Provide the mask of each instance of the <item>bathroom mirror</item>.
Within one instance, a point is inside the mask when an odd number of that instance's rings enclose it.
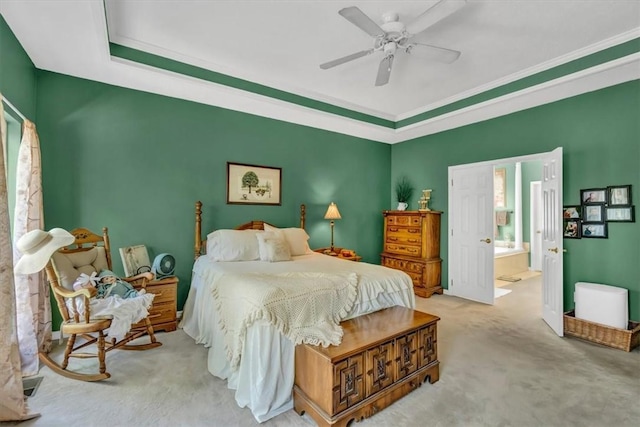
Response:
[[[494,168],[494,208],[502,208],[506,207],[506,168]]]

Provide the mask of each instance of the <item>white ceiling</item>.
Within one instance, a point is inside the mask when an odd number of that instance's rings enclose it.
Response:
[[[223,1],[39,0],[0,0],[0,11],[38,68],[286,120],[386,142],[396,142],[484,118],[484,113],[469,111],[457,114],[459,122],[451,121],[451,114],[400,130],[386,128],[203,81],[110,57],[108,41],[327,103],[393,121],[402,120],[640,36],[640,1],[556,0],[471,0],[461,9],[420,33],[431,44],[461,51],[461,58],[449,65],[397,53],[389,85],[374,87],[375,75],[383,54],[379,52],[324,71],[318,64],[372,47],[374,39],[338,14],[343,7],[356,6],[380,25],[383,13],[395,10],[406,23],[438,2],[434,1]],[[529,102],[511,94],[508,107],[492,103],[488,117],[640,77],[640,62],[636,56],[613,67],[602,67],[579,78],[580,83],[558,82],[528,92]]]

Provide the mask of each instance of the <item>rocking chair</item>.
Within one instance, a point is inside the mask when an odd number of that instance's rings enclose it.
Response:
[[[46,353],[40,352],[39,357],[42,362],[58,374],[74,379],[86,381],[97,381],[109,378],[110,374],[106,370],[105,353],[115,349],[132,350],[145,350],[163,345],[156,338],[148,316],[136,325],[143,325],[137,328],[133,327],[119,342],[114,338],[107,341],[105,331],[111,326],[112,318],[93,317],[90,308],[90,291],[86,289],[73,290],[73,283],[82,273],[90,275],[95,272],[99,273],[102,269],[112,270],[108,231],[105,226],[102,237],[84,228],[75,229],[70,232],[75,238],[74,243],[55,252],[46,267],[48,280],[63,319],[60,329],[60,334],[69,335],[62,363],[57,363]],[[69,357],[84,358],[99,358],[99,373],[84,373],[68,370]],[[122,279],[143,290],[148,280],[153,280],[153,274],[148,272]],[[141,344],[127,344],[147,333],[150,342]],[[77,352],[92,344],[97,344],[97,353]],[[83,300],[84,313],[79,314],[77,299]]]

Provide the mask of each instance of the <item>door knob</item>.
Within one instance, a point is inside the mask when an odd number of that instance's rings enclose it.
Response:
[[[491,239],[489,238],[485,238],[487,239],[481,239],[480,242],[484,242],[488,244],[491,243]]]
[[[558,249],[557,247],[555,248],[550,248],[547,250],[553,252],[557,254],[558,253]]]

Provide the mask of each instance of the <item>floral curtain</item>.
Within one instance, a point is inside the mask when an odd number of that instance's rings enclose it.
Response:
[[[19,348],[16,327],[16,312],[11,243],[4,155],[4,149],[0,154],[0,421],[14,421],[32,418],[39,414],[30,414],[29,409],[23,394],[21,365]],[[2,98],[0,94],[0,122],[4,123],[4,112],[2,102]],[[3,141],[7,137],[3,126],[0,133]]]
[[[45,273],[42,271],[34,274],[14,276],[15,284],[18,336],[22,366],[22,372],[24,376],[34,375],[38,373],[38,351],[50,352],[51,346],[51,309],[49,297],[49,290],[45,277]],[[44,228],[42,192],[40,146],[35,124],[28,120],[24,120],[22,127],[22,138],[18,154],[18,159],[16,175],[16,201],[14,221],[13,245],[13,257],[14,265],[22,255],[15,244],[21,236],[32,230]]]

